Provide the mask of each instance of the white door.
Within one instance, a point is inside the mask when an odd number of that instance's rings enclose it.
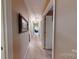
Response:
[[[53,36],[52,34],[53,28],[52,22],[53,23],[52,19],[53,21],[52,17],[54,16],[46,16],[46,34],[45,47],[47,49],[52,49],[52,40],[53,38],[52,39]]]
[[[1,59],[5,59],[5,50],[4,47],[5,49],[4,41],[5,43],[4,38],[4,23],[2,22],[4,22],[3,9],[3,2],[2,0],[2,4],[1,13]]]
[[[4,43],[4,37],[3,26],[1,24],[1,59],[5,59],[5,51],[4,46],[5,48]]]
[[[4,46],[5,48],[4,43],[4,33],[3,22],[3,18],[2,16],[1,23],[1,59],[5,59],[5,51]]]
[[[13,35],[12,28],[12,7],[11,9],[12,5],[11,2],[13,1],[11,0],[2,0],[1,3],[2,4],[1,7],[1,18],[2,16],[1,21],[1,27],[0,25],[1,29],[1,44],[2,48],[1,53],[1,59],[13,59],[13,44],[12,46],[13,42],[13,37],[12,33]]]

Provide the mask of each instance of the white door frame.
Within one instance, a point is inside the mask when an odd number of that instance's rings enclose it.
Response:
[[[4,37],[5,49],[4,47],[5,51],[5,59],[13,59],[13,39],[12,26],[12,2],[11,4],[12,0],[4,0],[0,1],[2,2],[3,13],[2,11],[3,15],[3,21],[4,33]]]
[[[56,21],[56,0],[53,0],[53,35],[52,46],[53,46],[52,49],[53,49],[52,52],[52,59],[55,59],[55,31],[56,23],[55,25]]]

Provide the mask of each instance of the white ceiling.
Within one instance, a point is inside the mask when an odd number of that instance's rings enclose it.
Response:
[[[12,7],[13,7],[13,9],[15,9],[16,11],[20,12],[26,19],[28,16],[31,16],[29,14],[33,14],[35,17],[36,15],[42,15],[44,13],[44,16],[50,8],[49,7],[47,8],[47,6],[48,6],[49,2],[53,0],[12,0]],[[51,10],[52,10],[52,7]],[[52,2],[53,3],[53,2]],[[51,3],[50,4],[51,4]],[[46,9],[47,8],[47,9]]]
[[[27,9],[28,9],[32,12],[30,13],[37,14],[42,14],[45,10],[46,9],[48,4],[49,4],[50,0],[24,0],[27,7]],[[52,1],[52,3],[53,3],[53,2]]]

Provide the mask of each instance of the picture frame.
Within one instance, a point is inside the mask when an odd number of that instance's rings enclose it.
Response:
[[[19,33],[23,33],[28,31],[28,23],[27,19],[25,19],[19,12],[18,17],[18,23],[19,27],[18,25],[19,29],[19,31],[18,29]]]

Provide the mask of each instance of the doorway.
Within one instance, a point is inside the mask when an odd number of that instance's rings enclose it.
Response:
[[[47,14],[45,17],[44,22],[44,48],[49,55],[51,59],[52,59],[52,45],[53,33],[53,9],[51,7],[51,9]]]

